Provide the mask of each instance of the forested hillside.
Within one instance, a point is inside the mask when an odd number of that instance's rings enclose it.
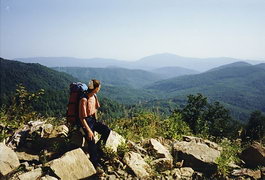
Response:
[[[250,66],[229,67],[217,69],[196,75],[185,76],[174,78],[169,79],[157,82],[147,87],[149,89],[155,89],[165,94],[169,97],[173,98],[182,96],[183,97],[187,96],[188,94],[201,93],[213,100],[222,102],[228,107],[234,111],[234,116],[237,116],[237,119],[245,119],[247,114],[254,110],[259,110],[265,112],[265,99],[264,95],[265,89],[265,71],[262,64],[258,65]]]
[[[1,58],[1,104],[7,104],[11,99],[10,95],[14,95],[18,85],[20,84],[26,87],[27,91],[31,92],[36,91],[42,89],[44,90],[44,94],[39,103],[34,105],[35,109],[44,114],[57,115],[61,114],[62,110],[64,113],[67,102],[69,84],[74,81],[78,81],[75,78],[65,73],[58,72],[46,67],[39,64],[27,63],[23,63],[16,61],[6,60]]]
[[[63,72],[59,72],[41,65],[33,63],[24,63],[16,61],[10,60],[1,59],[1,105],[6,105],[10,104],[11,98],[16,95],[16,90],[20,84],[25,87],[25,91],[30,92],[37,91],[43,88],[44,92],[38,103],[34,103],[33,106],[36,111],[42,115],[53,116],[64,116],[66,111],[66,107],[68,102],[69,92],[69,86],[71,82],[76,82],[81,80],[73,77],[70,75]],[[99,95],[100,100],[101,98],[102,109],[103,113],[108,112],[105,116],[109,117],[110,115],[113,117],[119,116],[123,111],[123,108],[116,108],[118,107],[122,107],[122,105],[112,100],[116,100],[125,104],[137,103],[152,99],[155,97],[149,92],[144,92],[141,90],[133,89],[127,86],[120,87],[118,86],[110,86],[103,83],[103,87]],[[92,74],[85,78],[83,83],[87,83],[89,79],[93,78]]]
[[[64,116],[68,98],[68,90],[70,82],[81,81],[85,83],[90,79],[95,78],[102,80],[103,84],[99,96],[103,100],[102,104],[108,104],[109,107],[117,101],[117,107],[119,103],[139,110],[146,109],[164,114],[169,114],[178,107],[184,107],[188,94],[194,94],[201,93],[208,98],[210,102],[218,101],[231,111],[233,118],[242,121],[246,121],[252,111],[259,110],[265,113],[265,101],[264,97],[265,87],[265,71],[264,64],[252,65],[240,62],[227,65],[214,69],[204,73],[193,75],[189,75],[153,82],[161,77],[151,73],[139,70],[131,70],[116,68],[56,68],[76,76],[76,78],[63,72],[58,72],[54,70],[38,64],[30,64],[1,59],[1,104],[6,104],[11,94],[15,94],[16,85],[21,84],[26,87],[28,91],[35,91],[43,88],[45,92],[39,103],[34,105],[35,109],[43,114],[57,116]],[[114,103],[104,103],[104,101],[109,101]],[[108,109],[105,105],[104,110]],[[145,88],[140,88],[145,85]]]
[[[133,70],[122,68],[96,68],[68,67],[56,67],[52,69],[59,71],[68,73],[77,78],[81,81],[86,82],[87,82],[89,77],[90,78],[100,79],[103,83],[104,85],[108,85],[121,86],[130,87],[136,89],[138,89],[146,85],[157,81],[162,79],[164,77],[161,75],[141,70]]]

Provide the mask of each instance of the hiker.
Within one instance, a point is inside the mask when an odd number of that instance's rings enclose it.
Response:
[[[100,149],[100,145],[105,144],[110,133],[110,128],[101,122],[97,121],[97,109],[100,107],[98,99],[96,94],[100,91],[101,85],[99,80],[94,79],[89,82],[88,89],[89,89],[81,98],[79,104],[79,116],[81,123],[81,125],[85,133],[87,142],[88,144],[88,152],[90,156],[91,161],[95,167],[96,169],[99,165],[99,159],[102,154],[102,150]],[[97,144],[95,144],[94,132],[97,131],[100,135],[101,133],[101,137]]]

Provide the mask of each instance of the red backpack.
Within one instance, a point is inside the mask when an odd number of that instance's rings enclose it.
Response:
[[[86,84],[79,82],[75,82],[70,84],[70,94],[68,103],[67,107],[66,118],[67,122],[67,126],[70,128],[75,127],[73,126],[78,125],[80,124],[79,119],[79,103],[80,99],[84,96],[84,93],[88,91],[88,88]]]

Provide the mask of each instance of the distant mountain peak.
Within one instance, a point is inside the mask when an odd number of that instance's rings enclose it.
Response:
[[[252,66],[252,64],[242,61],[238,61],[236,62],[227,64],[220,66],[216,68],[211,69],[208,71],[213,71],[222,69],[227,68],[237,67],[241,67]]]

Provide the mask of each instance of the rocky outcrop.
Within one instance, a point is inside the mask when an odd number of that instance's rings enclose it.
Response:
[[[190,167],[201,172],[214,173],[217,169],[216,159],[220,156],[221,152],[215,148],[210,147],[206,144],[201,142],[198,142],[193,140],[188,142],[184,141],[175,142],[173,146],[173,148],[175,159],[180,160],[184,160],[184,162],[183,166]]]
[[[265,166],[265,147],[264,147],[259,143],[256,142],[254,143],[244,150],[242,152],[240,156],[240,157],[246,164],[249,167]]]
[[[132,170],[135,174],[135,175],[141,179],[146,179],[150,177],[151,168],[144,160],[141,156],[140,154],[136,153],[131,151],[125,154],[123,160]]]
[[[11,148],[7,147],[4,143],[0,143],[0,177],[3,176],[5,176],[14,170],[19,167],[20,163],[18,158],[16,154]]]
[[[45,165],[49,166],[52,170],[59,178],[63,180],[80,179],[86,178],[91,176],[96,173],[96,171],[93,165],[90,161],[85,153],[79,148],[66,153],[60,158],[54,160]]]
[[[139,142],[126,141],[122,136],[112,130],[106,144],[107,149],[103,148],[103,158],[101,162],[103,167],[103,175],[99,178],[103,180],[116,179],[183,179],[189,180],[194,179],[216,179],[217,169],[216,159],[221,155],[222,148],[215,143],[205,139],[189,136],[184,136],[182,141],[175,141],[159,137],[155,139],[144,139]],[[82,145],[85,141],[83,136],[79,130],[68,134],[68,128],[63,125],[58,127],[38,121],[36,122],[31,122],[13,134],[6,143],[12,147],[14,151],[3,144],[0,144],[0,179],[40,179],[44,180],[69,179],[93,179],[97,177],[95,169],[89,159],[89,155],[83,152],[88,148]],[[245,179],[243,178],[258,179],[264,179],[265,173],[264,168],[251,170],[245,167],[241,164],[228,164],[229,168],[233,170],[226,178]],[[247,166],[259,165],[259,167],[264,165],[264,148],[259,144],[254,144],[243,151],[241,155]],[[73,146],[69,142],[70,138],[72,142],[78,142],[80,146]],[[76,132],[79,136],[80,142],[73,138]],[[11,155],[8,155],[2,150],[7,148]],[[76,147],[84,147],[83,150]],[[123,145],[119,149],[118,145]],[[108,148],[113,149],[110,152]],[[16,159],[15,162],[12,158]],[[21,165],[18,169],[19,164]]]
[[[105,146],[112,149],[114,152],[118,152],[117,151],[118,146],[124,143],[125,143],[125,139],[120,135],[116,132],[115,131],[111,131],[108,138],[106,142],[106,145]]]

